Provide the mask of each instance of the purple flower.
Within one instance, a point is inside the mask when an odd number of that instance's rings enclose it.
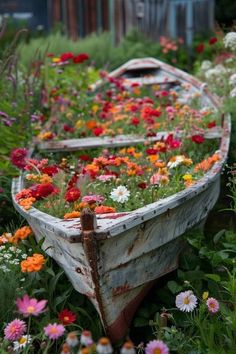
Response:
[[[26,331],[26,323],[23,321],[19,319],[15,319],[9,323],[4,330],[5,338],[6,339],[10,341],[15,341],[22,337],[22,336]]]

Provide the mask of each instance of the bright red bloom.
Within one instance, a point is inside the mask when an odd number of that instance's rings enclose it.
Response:
[[[103,132],[104,131],[102,127],[97,127],[93,129],[93,134],[96,136],[100,136]]]
[[[140,120],[136,117],[133,117],[131,120],[131,124],[135,126],[139,125],[140,124]]]
[[[30,186],[31,193],[32,191],[32,196],[37,199],[45,198],[49,196],[49,195],[56,194],[59,192],[59,189],[51,183],[41,183],[43,184],[38,184],[31,187]]]
[[[173,137],[173,134],[169,134],[165,141],[165,142],[169,147],[171,149],[178,149],[181,145],[181,141],[177,140],[176,141]]]
[[[81,155],[80,154],[79,159],[86,162],[91,160],[90,156],[85,154]]]
[[[73,62],[76,64],[82,63],[87,60],[89,59],[89,55],[86,53],[80,53],[82,54],[78,54],[78,55],[73,57]]]
[[[65,200],[68,202],[73,202],[79,199],[81,194],[79,189],[75,187],[74,187],[70,189],[66,192],[65,196]]]
[[[196,142],[194,143],[200,144],[204,142],[205,140],[204,136],[200,135],[193,135],[191,138],[193,142]]]
[[[203,52],[205,48],[205,45],[202,43],[198,45],[195,49],[195,51],[199,54]]]
[[[23,169],[25,167],[26,163],[26,159],[28,152],[28,150],[24,148],[16,148],[11,151],[11,160],[12,164],[21,169]]]
[[[41,168],[41,172],[48,175],[52,177],[53,176],[59,172],[59,168],[55,165],[51,165],[53,166],[48,166]]]
[[[147,150],[146,148],[146,153],[149,155],[153,155],[157,154],[158,150],[153,148],[148,148]]]
[[[60,321],[63,325],[68,325],[75,322],[76,320],[76,315],[74,313],[67,309],[62,310],[59,314],[58,317]]]
[[[66,52],[62,54],[61,53],[60,59],[63,63],[64,62],[74,58],[74,54],[71,52]]]
[[[208,123],[208,128],[210,129],[216,126],[216,121],[215,120]]]
[[[208,42],[210,44],[208,45],[213,45],[214,44],[218,41],[216,37],[211,37],[213,38],[210,38]]]

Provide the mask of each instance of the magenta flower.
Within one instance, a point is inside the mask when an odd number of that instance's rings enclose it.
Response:
[[[50,339],[54,340],[59,338],[60,337],[64,334],[65,330],[64,326],[60,324],[55,323],[53,324],[48,324],[45,328],[44,326],[44,331],[45,335],[49,337],[49,339]]]
[[[211,297],[212,298],[208,298],[207,302],[206,302],[209,312],[213,313],[217,313],[219,310],[219,303],[215,298]]]
[[[153,340],[148,343],[145,349],[145,353],[148,354],[169,354],[169,349],[167,345],[161,340]]]
[[[19,313],[23,314],[24,317],[34,316],[38,316],[40,314],[45,310],[45,305],[46,307],[47,300],[43,300],[39,301],[37,299],[33,298],[29,298],[29,296],[28,295],[24,295],[22,299],[21,298],[17,298],[16,303],[18,310]]]
[[[21,338],[22,336],[26,331],[26,323],[23,321],[19,319],[15,319],[8,324],[4,330],[5,338],[6,339],[10,341],[15,341]]]

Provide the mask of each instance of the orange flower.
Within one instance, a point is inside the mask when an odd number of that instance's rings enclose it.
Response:
[[[88,120],[90,121],[86,122],[86,126],[88,130],[89,129],[92,130],[93,129],[97,126],[97,122],[94,120]]]
[[[97,206],[94,211],[95,211],[96,214],[102,214],[111,213],[115,213],[116,211],[116,209],[112,207],[101,205],[102,206]]]
[[[80,212],[76,211],[71,211],[73,212],[67,213],[64,215],[64,219],[66,219],[79,218],[80,216]]]
[[[29,226],[26,226],[22,227],[15,232],[13,236],[14,242],[15,243],[16,243],[20,240],[24,240],[25,239],[30,235],[32,234],[32,230]]]
[[[220,160],[220,156],[217,154],[215,154],[197,164],[194,169],[194,172],[199,172],[197,171],[202,170],[204,172],[205,172],[211,168],[214,164],[216,162],[219,160]]]
[[[30,198],[26,198],[22,200],[21,200],[18,202],[20,206],[21,206],[26,210],[30,209],[31,208],[33,204],[36,200],[34,197],[28,197]]]
[[[21,271],[24,272],[37,272],[41,270],[43,266],[46,261],[43,255],[35,253],[33,256],[29,256],[24,260],[21,263]]]
[[[38,138],[42,140],[48,140],[52,139],[54,135],[53,134],[53,133],[49,131],[47,132],[43,132],[38,135]]]

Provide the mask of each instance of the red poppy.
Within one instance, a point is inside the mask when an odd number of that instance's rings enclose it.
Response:
[[[79,159],[86,162],[91,160],[90,156],[85,154],[81,155],[80,154]]]
[[[208,45],[213,45],[214,44],[218,41],[216,37],[211,37],[213,38],[210,38],[208,42],[210,44]]]
[[[196,144],[200,144],[203,143],[205,139],[204,136],[200,135],[193,135],[191,138],[193,142],[198,143]]]
[[[73,57],[73,62],[76,64],[82,63],[87,60],[89,59],[89,55],[85,53],[80,53],[82,54],[79,54]]]
[[[198,45],[195,49],[196,52],[200,54],[201,53],[204,51],[205,47],[206,46],[202,43]]]
[[[16,148],[11,151],[11,161],[13,165],[21,169],[23,169],[26,165],[26,159],[28,152],[28,150],[24,148]]]
[[[67,309],[62,310],[59,314],[58,317],[60,321],[63,325],[68,325],[74,323],[76,320],[76,315],[74,313]]]
[[[210,129],[216,126],[216,121],[215,120],[208,123],[208,128]]]
[[[102,127],[97,127],[93,129],[93,134],[96,136],[100,136],[103,132],[104,131]]]
[[[62,54],[61,54],[60,59],[63,63],[64,62],[69,60],[73,58],[74,58],[74,54],[71,52],[66,52]]]
[[[75,187],[70,188],[66,193],[65,196],[65,200],[68,202],[73,202],[79,199],[79,198],[81,194],[79,189]]]

